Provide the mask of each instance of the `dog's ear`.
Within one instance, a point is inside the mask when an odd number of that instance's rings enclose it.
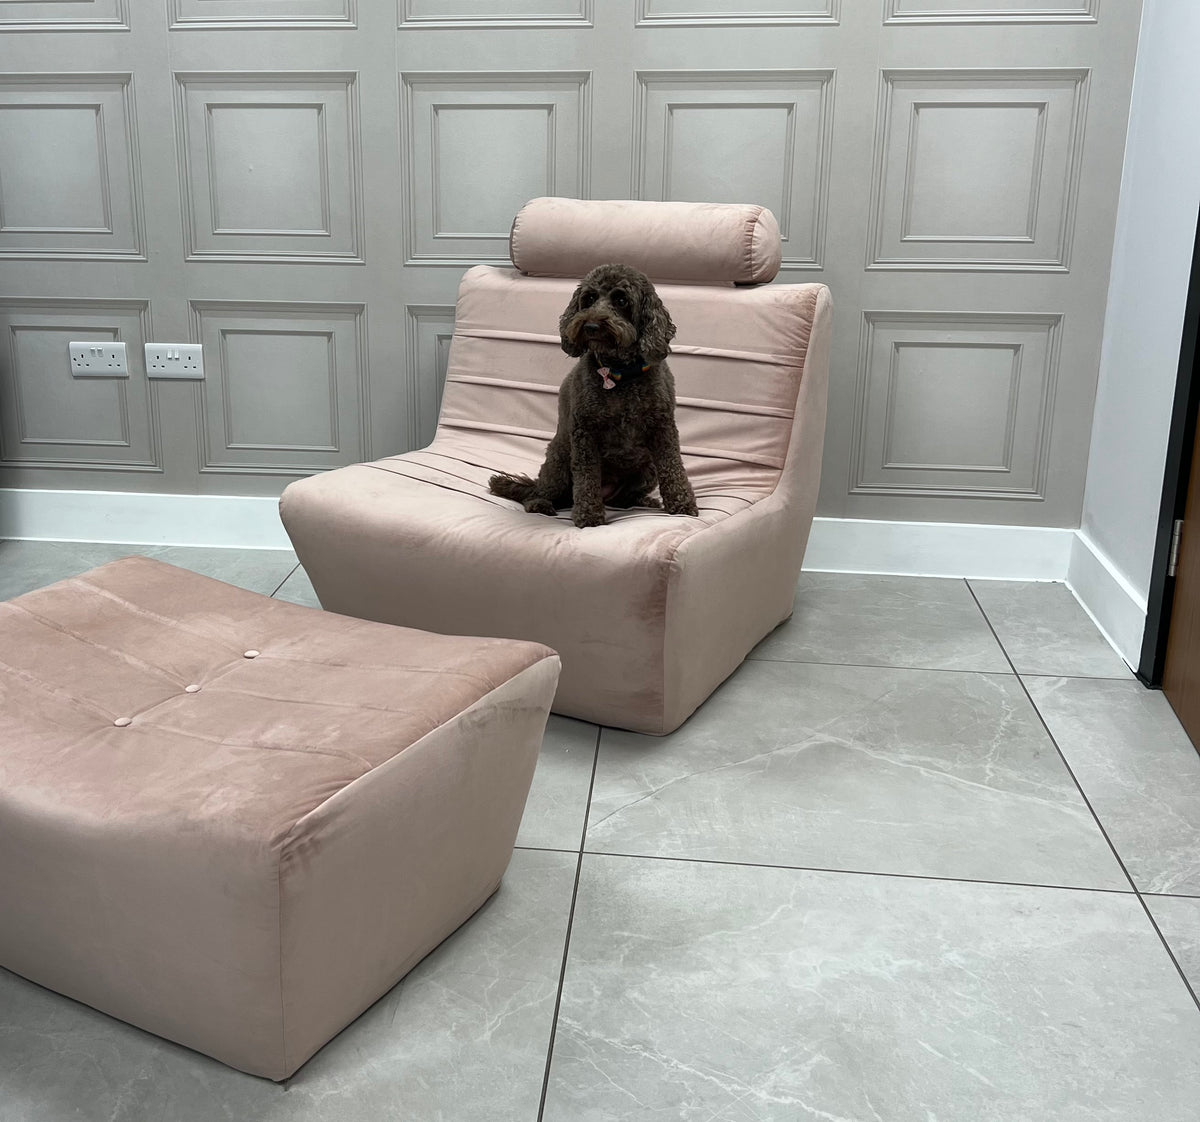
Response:
[[[572,343],[568,338],[566,332],[571,321],[580,311],[580,303],[583,286],[579,285],[575,290],[567,306],[560,317],[559,324],[560,342],[562,350],[571,357],[578,357],[582,355],[586,348],[578,343]]]
[[[669,353],[669,345],[676,333],[676,328],[666,309],[652,286],[647,285],[642,294],[640,352],[647,363],[654,364],[663,361]]]

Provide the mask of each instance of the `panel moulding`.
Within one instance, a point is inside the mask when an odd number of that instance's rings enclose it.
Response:
[[[1006,69],[926,69],[882,70],[878,90],[870,207],[867,228],[866,269],[983,272],[1069,272],[1071,251],[1080,184],[1090,70],[1086,68]],[[907,244],[1006,245],[1024,243],[1036,251],[1036,239],[966,233],[962,236],[922,237],[906,235],[907,215],[912,204],[917,109],[953,107],[972,108],[1040,107],[1030,178],[1044,169],[1049,103],[1035,96],[1017,97],[1018,93],[1042,85],[1071,85],[1070,119],[1055,130],[1063,150],[1061,205],[1053,216],[1058,234],[1043,256],[972,255],[958,257],[915,252],[898,256],[896,247]],[[885,211],[897,204],[889,195],[889,157],[892,144],[897,88],[916,85],[922,96],[905,108],[913,111],[904,135],[908,138],[900,176],[901,193],[894,245],[890,247]],[[930,93],[939,85],[958,90],[967,82],[980,93],[973,101],[935,100]],[[1043,201],[1040,181],[1031,187],[1027,230],[1034,228]]]
[[[242,14],[234,14],[239,10],[226,0],[221,5],[221,14],[210,14],[195,0],[168,0],[169,29],[173,31],[200,30],[292,30],[321,29],[356,29],[358,0],[328,0],[323,4],[303,3],[293,5],[297,10],[290,12],[283,10],[283,5],[242,0]]]
[[[253,72],[177,72],[174,76],[176,139],[186,260],[199,261],[364,265],[365,226],[362,159],[357,71]],[[212,109],[286,109],[305,108],[318,110],[318,173],[324,229],[258,228],[217,228],[218,201],[210,121]],[[342,226],[333,221],[331,133],[339,120],[345,126],[338,143],[345,148],[344,210],[349,216]],[[231,91],[223,100],[202,100],[203,119],[196,121],[197,106],[189,100],[189,91],[207,87]],[[335,102],[320,95],[326,90],[345,97],[345,116],[335,111]],[[214,246],[212,239],[243,238],[242,246]],[[343,244],[322,251],[311,244],[321,239]],[[253,240],[275,238],[279,244]],[[248,96],[237,100],[237,92]]]
[[[128,0],[85,0],[91,5],[94,14],[90,16],[85,15],[78,0],[49,0],[39,6],[49,14],[39,17],[31,17],[27,15],[6,16],[0,3],[0,32],[30,31],[43,33],[58,32],[130,31]]]
[[[445,229],[441,213],[443,192],[440,174],[441,117],[443,113],[466,110],[472,112],[511,111],[528,111],[544,113],[546,130],[545,188],[544,195],[557,196],[556,153],[556,105],[552,103],[508,103],[498,102],[466,106],[452,103],[432,105],[431,134],[431,161],[433,220],[432,238],[437,239],[469,239],[486,240],[507,239],[508,229],[496,231],[454,231]]]
[[[591,173],[591,71],[472,71],[468,72],[407,72],[400,74],[402,176],[407,187],[404,196],[405,265],[462,267],[481,263],[508,264],[508,232],[459,234],[438,229],[438,205],[434,197],[421,204],[423,187],[436,193],[439,182],[435,131],[437,114],[450,110],[541,109],[548,114],[546,193],[553,187],[573,197],[589,198]],[[558,183],[566,159],[559,151],[569,138],[578,150],[569,172],[575,183]],[[566,121],[562,101],[554,98],[555,92],[577,99],[576,122]],[[416,149],[427,147],[428,166],[417,157]],[[498,100],[489,102],[478,99],[480,93],[495,94]],[[530,100],[520,100],[519,93],[531,94]],[[463,101],[452,100],[454,93],[463,94]]]
[[[1020,242],[1032,244],[1036,241],[1036,225],[1040,187],[1044,167],[1045,131],[1047,101],[1010,101],[1006,102],[961,102],[952,104],[915,102],[912,106],[902,202],[902,214],[899,241],[904,242]],[[1025,216],[1025,228],[1022,233],[1005,235],[939,234],[914,234],[912,213],[915,194],[916,158],[919,141],[920,113],[924,109],[947,109],[1034,109],[1038,115],[1033,157],[1030,162],[1029,198]]]
[[[27,227],[4,226],[0,234],[77,235],[99,237],[94,245],[47,244],[43,246],[20,244],[0,246],[0,259],[36,260],[145,261],[145,221],[138,133],[132,76],[130,72],[92,72],[48,73],[9,73],[0,75],[0,90],[35,91],[41,96],[34,102],[13,101],[1,106],[19,109],[91,109],[95,114],[99,175],[100,207],[104,217],[104,226],[49,226]],[[120,243],[108,249],[99,238],[118,238],[114,210],[113,173],[123,172]],[[105,117],[105,92],[120,96],[120,110]],[[87,93],[99,100],[82,100]],[[115,167],[113,157],[120,157],[124,156]]]
[[[276,301],[218,301],[198,300],[189,302],[190,342],[202,344],[209,323],[217,333],[220,362],[208,377],[193,384],[200,474],[304,475],[326,470],[345,462],[370,459],[370,388],[366,305],[359,303],[332,303]],[[330,353],[330,415],[335,438],[331,446],[273,443],[229,443],[232,424],[228,395],[224,392],[226,337],[231,331],[249,334],[326,336],[334,347],[338,329],[324,326],[323,321],[348,323],[353,334],[356,366],[352,385],[358,402],[353,418],[346,418],[338,402],[339,371],[335,352]],[[220,394],[218,404],[226,440],[224,450],[324,454],[326,458],[303,461],[298,457],[281,455],[277,462],[255,462],[219,456],[210,428],[210,394]],[[281,325],[295,323],[294,333]]]
[[[931,498],[1044,501],[1053,429],[1053,415],[1060,357],[1062,315],[1055,313],[872,311],[863,312],[855,390],[848,487],[849,494],[896,495]],[[901,344],[929,347],[948,346],[1013,350],[1014,371],[1010,383],[1003,439],[1004,465],[888,463],[886,443],[893,404],[895,353],[889,361],[884,437],[879,446],[879,470],[928,471],[930,481],[885,483],[868,481],[868,471],[871,374],[877,329],[880,325],[927,329],[931,338]],[[997,474],[1012,474],[1019,421],[1017,396],[1022,380],[1032,376],[1021,368],[1026,358],[1022,340],[972,338],[968,333],[950,343],[941,336],[952,330],[973,327],[987,332],[1010,327],[1016,332],[1038,332],[1046,337],[1041,386],[1036,398],[1036,416],[1027,440],[1029,448],[1028,485],[1001,487],[993,482]],[[947,485],[938,478],[949,472],[982,476],[980,485]]]
[[[791,2],[779,11],[709,12],[680,3],[666,6],[659,0],[637,0],[635,15],[635,27],[711,27],[819,25],[835,26],[839,24],[842,0],[813,0],[809,3]]]
[[[784,144],[784,180],[779,189],[786,213],[777,214],[784,246],[781,268],[820,271],[824,266],[834,94],[836,71],[824,69],[798,70],[701,70],[637,71],[634,106],[633,154],[630,199],[664,196],[674,167],[671,134],[674,111],[685,108],[723,109],[780,108],[787,110],[787,131]],[[799,215],[792,203],[796,176],[797,122],[798,97],[787,99],[780,94],[791,85],[819,89],[812,180],[812,205],[805,215]],[[663,132],[662,190],[648,190],[650,173],[647,149],[651,134],[651,95],[660,91],[680,90],[680,100],[666,100]],[[688,91],[715,89],[735,91],[761,91],[761,95],[744,101],[704,101],[688,96]],[[805,227],[811,232],[812,254],[788,253],[788,241],[791,229]]]
[[[138,378],[133,370],[129,378],[114,379],[120,411],[121,440],[77,438],[20,438],[18,444],[46,446],[48,452],[31,457],[11,455],[11,449],[0,447],[0,468],[16,468],[163,473],[158,390],[157,384]],[[5,322],[3,346],[13,381],[15,420],[22,437],[26,429],[16,349],[17,331],[46,329],[68,335],[96,332],[97,337],[125,341],[129,349],[138,352],[143,341],[153,338],[150,307],[147,301],[80,298],[0,298],[0,316]],[[79,459],[50,453],[49,448],[127,448],[134,452],[135,441],[141,444],[141,451],[121,459]],[[123,334],[119,323],[102,326],[84,321],[110,317],[135,325],[132,336]],[[34,317],[23,323],[13,321],[13,314]],[[144,403],[144,415],[133,396],[136,387],[136,397]],[[65,338],[63,360],[66,367]],[[6,443],[0,433],[0,445]],[[136,419],[132,410],[139,408]]]
[[[1031,24],[1048,23],[1098,23],[1099,0],[1076,0],[1072,3],[1065,3],[1055,0],[1040,6],[1027,0],[1021,0],[1020,6],[1006,7],[995,4],[981,3],[974,7],[960,9],[937,4],[934,0],[886,0],[884,24],[944,24],[1003,23]]]
[[[543,12],[485,15],[459,11],[456,15],[453,3],[443,4],[441,12],[423,14],[419,13],[417,0],[397,0],[397,23],[400,30],[441,29],[548,28],[592,28],[593,24],[593,12],[595,0],[564,0],[556,6],[547,1]]]
[[[284,452],[312,452],[337,453],[341,451],[339,440],[340,422],[337,395],[337,366],[334,348],[334,335],[333,331],[309,330],[284,331],[267,329],[221,327],[217,330],[219,347],[219,368],[222,378],[227,377],[232,365],[229,353],[230,337],[257,335],[270,338],[289,337],[309,337],[324,340],[326,347],[326,371],[328,402],[329,442],[325,444],[282,443],[244,440],[238,441],[232,437],[237,423],[233,411],[233,399],[230,393],[222,391],[221,400],[225,430],[228,435],[225,445],[226,450],[250,450]]]
[[[978,342],[965,345],[975,349],[989,349],[1009,352],[1011,356],[1007,393],[1007,404],[1002,441],[1003,451],[998,464],[968,463],[963,464],[906,462],[895,458],[893,452],[896,408],[898,397],[899,358],[904,348],[960,347],[964,344],[897,342],[893,344],[885,397],[886,418],[882,444],[882,465],[884,469],[912,469],[936,471],[959,471],[1011,473],[1013,468],[1013,450],[1018,419],[1017,408],[1023,345],[1019,343],[994,343]]]
[[[456,309],[454,305],[435,305],[413,304],[406,306],[406,372],[407,440],[409,449],[424,447],[432,438],[441,396],[440,371],[435,367],[431,370],[421,360],[422,333],[427,331],[440,345],[452,337],[454,328]]]

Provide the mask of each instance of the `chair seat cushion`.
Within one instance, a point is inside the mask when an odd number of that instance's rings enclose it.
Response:
[[[475,633],[556,642],[564,660],[554,711],[609,724],[619,712],[622,727],[663,733],[683,719],[667,703],[669,677],[676,662],[703,668],[706,653],[690,649],[686,657],[670,645],[669,603],[687,565],[684,554],[724,527],[756,516],[772,500],[734,493],[709,494],[698,490],[699,517],[669,515],[658,509],[607,510],[608,524],[579,531],[565,509],[556,517],[527,513],[517,504],[488,494],[485,482],[494,469],[536,471],[537,466],[511,433],[458,447],[455,435],[441,436],[430,448],[307,478],[289,486],[281,501],[281,514],[325,609],[454,634]],[[749,608],[737,624],[764,633],[788,612],[772,601],[764,624]],[[736,571],[715,563],[713,578],[740,584]],[[692,610],[716,620],[721,612],[697,602]]]
[[[511,854],[557,675],[555,653],[535,643],[432,635],[289,605],[144,558],[130,558],[0,605],[0,966],[255,1074],[282,1079],[379,996],[494,892]]]

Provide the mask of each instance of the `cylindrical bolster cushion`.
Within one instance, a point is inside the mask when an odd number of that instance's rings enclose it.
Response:
[[[529,201],[515,217],[510,237],[510,256],[516,268],[527,275],[580,277],[599,264],[618,262],[631,265],[656,280],[745,284],[769,282],[777,275],[782,258],[778,223],[770,210],[758,205],[617,200],[609,201],[545,197]]]

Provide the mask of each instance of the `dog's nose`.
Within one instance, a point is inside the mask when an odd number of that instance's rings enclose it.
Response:
[[[594,322],[588,322],[583,327],[583,332],[587,335],[595,335],[599,333],[601,329],[599,324]]]

